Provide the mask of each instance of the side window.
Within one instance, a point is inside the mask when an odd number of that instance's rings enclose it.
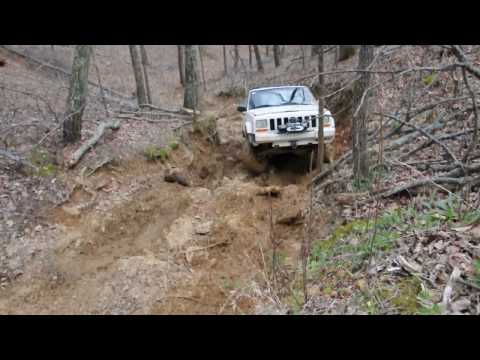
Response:
[[[251,109],[255,108],[255,104],[253,100],[253,98],[255,93],[251,93],[249,96],[248,104],[248,108]]]

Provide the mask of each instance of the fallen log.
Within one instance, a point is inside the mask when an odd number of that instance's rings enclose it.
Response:
[[[114,117],[120,119],[133,120],[140,121],[144,121],[152,123],[165,123],[170,119],[179,117],[170,114],[160,115],[156,115],[159,117],[166,117],[167,119],[155,119],[150,118],[146,117],[140,117],[124,114],[126,115],[117,115]]]
[[[329,168],[321,173],[317,175],[313,178],[312,183],[317,183],[321,181],[333,173],[339,166],[345,162],[350,160],[353,154],[351,150],[346,153],[340,158]],[[393,141],[387,146],[385,147],[384,152],[393,150],[402,146],[405,144],[410,142],[416,137],[417,129],[413,129],[412,133],[410,133],[400,138]],[[438,129],[444,127],[444,121],[447,122],[448,120],[441,121],[442,117],[434,123],[428,126],[423,129],[425,131]],[[377,134],[379,129],[376,130],[369,139],[373,139]],[[367,150],[368,152],[376,149],[376,144],[368,149]],[[390,117],[386,119],[392,120]],[[377,115],[383,115],[378,113],[377,113]],[[388,138],[386,136],[384,139]]]
[[[412,128],[419,132],[444,149],[447,154],[457,165],[463,169],[464,165],[460,162],[449,148],[435,137],[423,129],[417,126],[410,123],[408,123],[402,120],[395,116],[387,114],[375,113],[392,119],[404,125]]]
[[[430,140],[429,140],[401,157],[399,160],[404,161],[414,154],[421,150],[422,150],[434,144],[434,141]],[[447,140],[455,139],[454,138],[466,135],[472,132],[473,132],[473,128],[468,130],[454,133],[450,134],[446,134],[438,137],[436,138],[440,141]]]
[[[330,167],[328,169],[317,175],[312,179],[311,183],[317,183],[321,181],[332,173],[342,164],[351,158],[352,154],[353,154],[351,150],[346,153],[340,158]]]
[[[74,152],[70,160],[67,164],[68,168],[72,168],[79,162],[86,152],[87,152],[96,145],[96,144],[104,134],[107,129],[118,130],[120,127],[120,120],[114,121],[109,122],[105,122],[99,125],[93,136],[84,144],[78,149]]]
[[[433,177],[414,181],[395,187],[392,189],[385,192],[379,194],[378,196],[382,198],[387,198],[405,191],[424,186],[432,184],[449,184],[451,185],[462,186],[468,183],[478,182],[480,178],[475,179],[469,178],[442,177]]]
[[[10,162],[13,166],[17,167],[20,165],[26,166],[38,171],[38,168],[34,165],[26,160],[19,154],[16,153],[16,152],[4,150],[5,149],[0,149],[0,158],[3,158]]]
[[[462,176],[463,172],[463,170],[458,168],[456,168],[444,175],[447,177],[458,177]],[[466,166],[465,168],[468,172],[470,174],[480,172],[480,164],[477,164],[473,166]]]

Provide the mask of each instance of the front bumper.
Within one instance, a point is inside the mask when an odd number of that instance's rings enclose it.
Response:
[[[310,129],[304,132],[298,133],[275,133],[271,132],[261,133],[255,133],[255,145],[266,144],[272,144],[272,147],[292,147],[315,144],[318,144],[318,131]],[[335,128],[324,128],[324,133],[325,143],[330,143],[333,141],[335,134]]]

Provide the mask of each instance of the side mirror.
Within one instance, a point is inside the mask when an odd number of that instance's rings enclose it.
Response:
[[[247,111],[246,106],[244,105],[240,105],[237,107],[237,111],[242,112],[242,113]]]

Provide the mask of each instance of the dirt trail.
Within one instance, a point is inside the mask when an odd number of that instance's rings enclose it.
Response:
[[[97,204],[79,215],[58,208],[51,215],[51,221],[61,229],[55,240],[55,246],[35,276],[22,276],[5,291],[0,299],[0,313],[91,314],[239,314],[258,313],[269,304],[278,307],[274,297],[268,290],[266,271],[271,265],[270,222],[270,202],[268,197],[256,195],[264,186],[275,185],[281,187],[281,195],[272,199],[274,238],[280,243],[278,252],[286,269],[295,269],[305,225],[284,225],[275,223],[283,217],[293,217],[306,207],[307,163],[300,159],[280,158],[273,162],[268,173],[257,176],[250,174],[239,160],[239,152],[241,148],[240,118],[230,105],[218,121],[220,145],[213,145],[200,135],[191,133],[182,139],[190,146],[181,145],[173,154],[168,165],[146,163],[144,159],[133,159],[122,173],[102,170],[94,176],[113,179],[120,184],[128,182],[127,177],[141,184],[140,189],[129,198],[105,208]],[[188,177],[191,187],[168,183],[163,180],[166,167],[175,167]],[[71,209],[85,201],[85,196],[77,191],[66,206]]]

